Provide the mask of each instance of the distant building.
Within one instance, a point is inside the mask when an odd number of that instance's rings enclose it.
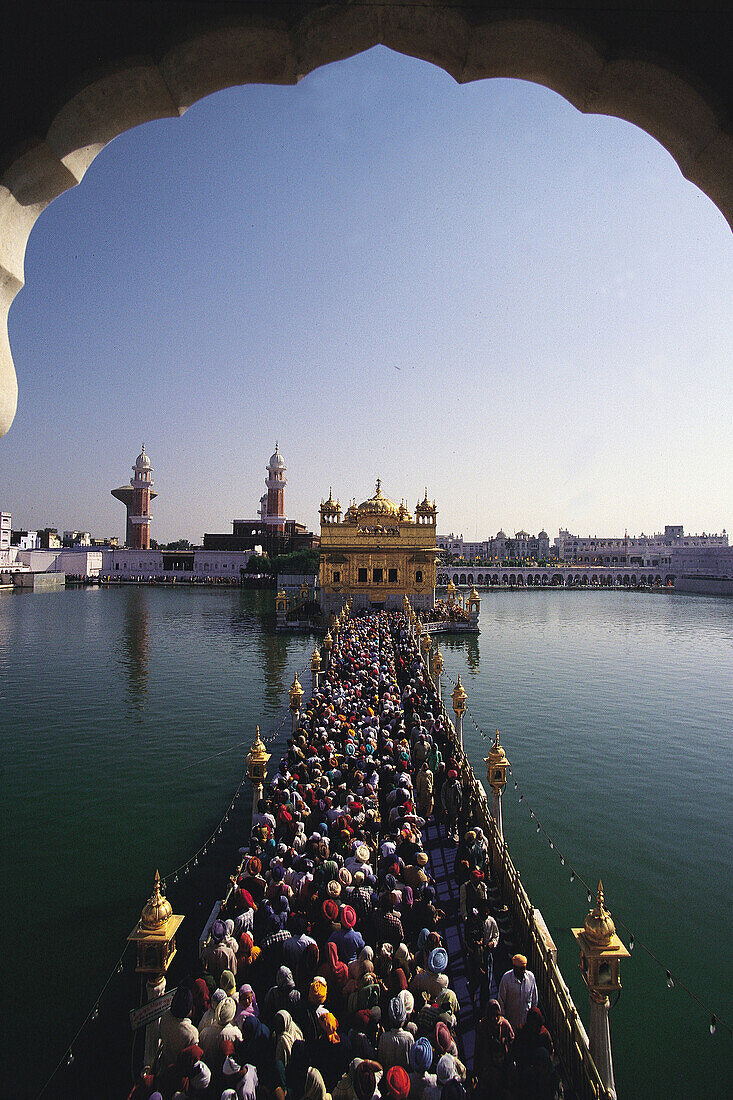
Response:
[[[476,542],[464,540],[462,535],[456,536],[452,533],[445,535],[438,534],[437,541],[438,550],[444,554],[463,559],[468,562],[530,559],[538,561],[549,559],[551,555],[549,535],[543,529],[536,537],[524,531],[516,532],[514,537],[507,536],[503,530],[499,530],[495,537]]]
[[[0,551],[9,550],[11,545],[12,525],[12,518],[10,512],[0,511]]]
[[[352,503],[341,519],[341,505],[331,497],[321,504],[320,603],[325,612],[338,611],[349,597],[355,609],[399,609],[406,594],[416,610],[434,607],[436,576],[436,506],[426,497],[416,505],[414,518],[403,502],[398,506],[382,494],[378,479],[375,495],[359,505]]]
[[[296,551],[318,547],[318,537],[307,530],[306,526],[286,518],[284,498],[286,467],[277,443],[275,451],[268,462],[265,484],[268,492],[260,498],[260,518],[233,520],[233,533],[204,533],[203,549],[222,551],[247,551],[264,553],[271,557]]]
[[[129,484],[110,491],[112,495],[126,506],[126,528],[125,545],[132,549],[150,549],[150,504],[158,495],[152,488],[152,467],[143,443],[141,452],[132,469],[133,475]]]
[[[63,531],[62,547],[69,548],[76,546],[92,546],[92,541],[90,532],[80,531]]]
[[[38,531],[17,529],[11,532],[11,545],[20,549],[27,550],[40,548],[40,537]]]
[[[728,547],[728,536],[725,530],[720,534],[685,535],[682,525],[668,525],[663,534],[615,537],[577,536],[564,529],[560,529],[558,537],[554,540],[557,555],[560,560],[583,564],[616,565],[636,565],[654,568],[672,564],[674,554],[683,548],[718,547]]]
[[[62,541],[58,534],[57,528],[46,528],[38,532],[38,543],[40,548],[45,549],[57,549],[62,547]]]
[[[246,552],[219,552],[200,549],[182,551],[117,549],[108,546],[100,548],[79,547],[51,550],[37,549],[17,552],[17,562],[34,572],[47,572],[64,573],[70,577],[94,578],[105,577],[112,579],[144,582],[167,580],[210,581],[225,580],[239,582],[251,555]]]

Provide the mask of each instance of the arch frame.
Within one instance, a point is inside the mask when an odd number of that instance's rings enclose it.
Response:
[[[38,125],[10,149],[0,147],[0,164],[5,165],[0,181],[0,436],[11,427],[17,405],[18,390],[7,326],[9,308],[24,282],[24,257],[29,234],[45,206],[80,181],[101,148],[120,134],[149,120],[180,117],[197,100],[226,88],[253,83],[293,84],[315,69],[379,45],[440,66],[459,83],[498,77],[523,79],[553,89],[583,113],[606,114],[622,118],[644,129],[667,149],[685,176],[710,197],[733,227],[733,128],[709,88],[707,97],[690,74],[681,75],[668,56],[643,56],[631,49],[621,53],[596,30],[515,5],[500,11],[463,0],[449,6],[428,2],[412,6],[396,0],[378,0],[368,5],[307,4],[286,0],[270,10],[259,4],[224,11],[218,4],[190,6],[198,21],[182,27],[175,21],[151,20],[149,52],[123,54],[130,36],[120,35],[122,57],[76,73],[62,71],[65,94],[55,110],[47,104],[48,126]]]

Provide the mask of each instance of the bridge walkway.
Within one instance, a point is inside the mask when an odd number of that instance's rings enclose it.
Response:
[[[474,1062],[476,1028],[479,1018],[478,1006],[472,1002],[469,990],[465,945],[465,928],[460,914],[459,888],[454,875],[455,845],[447,837],[433,814],[424,831],[425,849],[428,856],[430,872],[434,879],[437,906],[445,912],[446,918],[440,929],[449,957],[450,984],[459,1000],[460,1012],[458,1041],[461,1059],[471,1072]],[[490,889],[490,901],[495,900],[491,910],[500,927],[500,941],[494,952],[494,972],[490,995],[496,997],[498,980],[511,965],[510,960],[513,949],[511,945],[509,920],[495,907],[499,896]]]

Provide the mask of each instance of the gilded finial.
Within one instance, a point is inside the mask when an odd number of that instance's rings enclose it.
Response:
[[[158,869],[156,869],[152,894],[142,911],[140,923],[142,928],[149,931],[164,927],[172,913],[172,908],[169,902],[161,893],[161,881]]]
[[[606,908],[602,881],[599,880],[595,906],[587,915],[584,924],[584,929],[587,939],[595,946],[608,946],[612,941],[615,935],[615,925],[610,913]]]
[[[381,493],[381,479],[377,477],[376,486],[376,494],[378,497]]]

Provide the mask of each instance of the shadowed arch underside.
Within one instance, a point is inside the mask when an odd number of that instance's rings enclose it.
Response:
[[[679,63],[665,64],[664,50],[634,49],[619,57],[618,44],[604,41],[597,26],[583,26],[584,14],[571,26],[509,4],[499,11],[473,0],[411,3],[399,0],[329,4],[276,1],[270,4],[153,4],[154,17],[136,39],[122,35],[119,58],[112,47],[93,56],[103,58],[101,71],[76,59],[65,72],[63,57],[57,58],[61,79],[22,137],[14,132],[12,149],[0,148],[0,163],[7,165],[0,180],[0,436],[11,427],[17,403],[17,383],[8,336],[8,310],[23,281],[24,255],[29,234],[40,213],[57,196],[80,181],[95,156],[115,136],[146,121],[182,115],[195,101],[224,88],[251,83],[292,84],[314,69],[380,44],[439,66],[461,83],[492,77],[519,78],[543,85],[562,95],[581,112],[618,116],[643,128],[668,150],[684,175],[710,197],[733,227],[733,138],[715,93],[704,95],[704,80],[678,75]],[[106,34],[113,36],[115,18],[135,19],[130,4],[123,2],[111,8],[104,4]],[[70,18],[88,6],[71,7]],[[28,82],[35,77],[29,58]]]

